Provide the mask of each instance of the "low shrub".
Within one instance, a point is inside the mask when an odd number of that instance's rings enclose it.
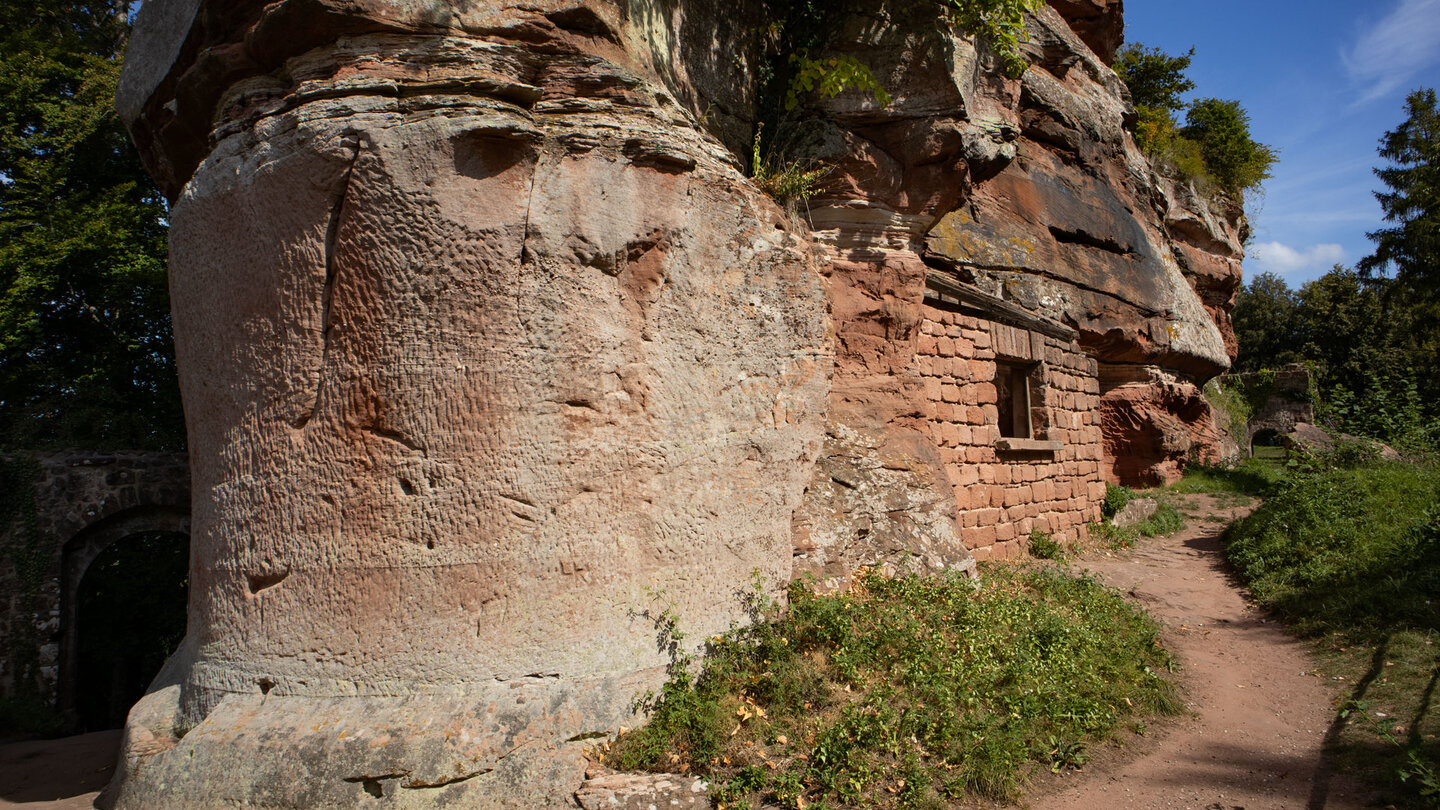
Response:
[[[1102,507],[1102,513],[1106,518],[1110,518],[1119,513],[1135,496],[1135,492],[1129,488],[1107,483],[1105,497]]]
[[[1036,529],[1029,534],[1029,553],[1037,559],[1054,560],[1063,558],[1063,550],[1061,544],[1054,539],[1052,533]]]
[[[1170,504],[1161,502],[1158,506],[1154,514],[1145,521],[1135,525],[1134,528],[1142,535],[1148,537],[1167,536],[1176,532],[1184,527],[1184,520],[1180,513]]]
[[[620,736],[603,755],[614,767],[706,775],[717,807],[930,807],[969,794],[1013,799],[1029,767],[1071,768],[1083,761],[1086,743],[1110,736],[1129,719],[1181,710],[1174,686],[1161,674],[1171,666],[1154,621],[1099,582],[1050,567],[987,566],[982,579],[862,576],[852,593],[823,596],[793,585],[787,612],[768,608],[764,620],[709,640],[703,662],[682,660],[661,692],[650,699],[648,725]]]

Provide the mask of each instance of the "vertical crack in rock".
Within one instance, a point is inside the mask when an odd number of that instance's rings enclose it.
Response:
[[[359,132],[350,131],[344,134],[345,145],[350,151],[350,158],[341,176],[339,191],[329,213],[324,240],[324,255],[325,277],[321,298],[321,328],[322,340],[321,359],[317,369],[314,392],[308,407],[291,423],[297,430],[306,427],[319,407],[324,371],[328,363],[331,347],[331,334],[333,326],[333,300],[338,271],[336,252],[339,230],[345,211],[353,174],[361,153],[361,144]]]

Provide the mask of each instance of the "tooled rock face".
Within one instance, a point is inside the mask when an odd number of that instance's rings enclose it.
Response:
[[[552,2],[450,6],[404,2],[191,3],[146,2],[134,48],[176,55],[163,70],[143,60],[127,74],[122,101],[151,168],[172,196],[172,296],[195,489],[190,634],[150,693],[131,713],[115,799],[124,807],[162,806],[180,788],[187,806],[347,807],[381,796],[398,805],[547,806],[563,801],[580,776],[585,741],[626,721],[634,696],[662,676],[654,619],[663,611],[700,639],[737,621],[754,571],[773,589],[790,577],[789,525],[821,444],[831,353],[822,279],[806,234],[743,178],[733,158],[688,109],[710,98],[678,99],[667,86],[726,66],[684,60],[685,41],[723,42],[727,30],[644,6],[627,15],[608,3]],[[664,47],[667,76],[654,71],[651,46]]]
[[[1227,366],[1223,324],[1234,221],[1185,213],[1185,195],[1158,180],[1121,130],[1126,111],[1119,82],[1051,8],[1032,24],[1032,67],[1020,81],[1002,76],[991,53],[920,7],[852,14],[835,46],[871,66],[896,98],[886,109],[854,92],[818,102],[812,152],[835,168],[801,224],[756,190],[739,170],[753,133],[758,10],[745,4],[590,0],[425,4],[414,0],[148,1],[118,103],[152,171],[171,197],[174,320],[197,490],[190,636],[130,719],[116,797],[127,807],[163,802],[164,785],[186,784],[191,805],[348,806],[370,794],[401,805],[546,806],[574,789],[585,738],[616,727],[663,664],[649,619],[663,608],[697,639],[728,626],[754,569],[772,586],[791,575],[792,532],[842,582],[852,564],[919,555],[930,570],[973,566],[955,527],[956,493],[927,428],[933,416],[916,360],[927,274],[935,265],[1078,331],[1083,346],[1107,363],[1161,371],[1180,389]],[[1096,48],[1111,47],[1119,3],[1073,1],[1064,7]],[[1192,413],[1140,386],[1139,430]]]

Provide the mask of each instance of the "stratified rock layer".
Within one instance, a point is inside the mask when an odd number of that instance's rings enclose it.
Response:
[[[183,41],[169,70],[130,73],[120,107],[131,110],[149,163],[175,196],[171,253],[177,348],[195,466],[190,636],[131,718],[115,797],[123,807],[191,806],[347,807],[382,796],[394,805],[543,806],[567,801],[580,776],[584,740],[613,730],[666,664],[653,623],[663,613],[700,639],[742,617],[737,596],[756,572],[771,589],[790,577],[789,524],[818,452],[831,360],[823,286],[808,242],[649,70],[650,50],[629,44],[697,36],[675,19],[644,17],[631,26],[607,3],[553,2],[467,10],[380,2],[204,5],[175,34]],[[152,1],[139,25],[185,16],[185,2]]]
[[[1159,175],[1123,128],[1132,112],[1122,83],[1091,48],[1109,48],[1119,28],[1118,4],[1067,2],[1042,11],[1030,20],[1028,52],[1034,65],[1022,77],[1012,105],[1003,110],[1015,132],[1014,158],[927,233],[930,258],[952,264],[982,288],[1077,328],[1081,345],[1104,365],[1132,367],[1117,375],[1102,374],[1101,407],[1106,417],[1106,478],[1136,485],[1174,480],[1187,458],[1216,458],[1225,455],[1199,385],[1227,368],[1235,346],[1228,316],[1239,281],[1245,223],[1239,205],[1198,195],[1192,187]],[[1120,391],[1104,383],[1108,377],[1131,383],[1144,376],[1155,380]],[[1059,16],[1070,16],[1084,41]]]
[[[1119,1],[1071,0],[1030,20],[1030,71],[1007,79],[989,48],[950,29],[929,5],[867,7],[843,18],[833,50],[868,65],[895,99],[888,107],[856,92],[806,101],[796,139],[832,170],[803,215],[781,211],[740,172],[755,133],[759,6],[596,0],[434,3],[411,0],[152,0],[144,5],[118,104],[152,172],[172,199],[173,302],[195,485],[191,632],[127,725],[124,763],[109,798],[127,807],[166,806],[180,790],[188,807],[345,807],[380,798],[396,806],[536,807],[573,802],[585,740],[614,730],[665,664],[656,621],[703,639],[737,619],[754,571],[769,589],[803,569],[842,587],[855,566],[909,559],[926,571],[974,569],[967,542],[994,558],[1021,552],[1028,532],[1078,533],[1098,512],[1102,476],[1164,480],[1205,441],[1209,413],[1196,384],[1228,366],[1227,311],[1238,275],[1240,218],[1157,176],[1126,134],[1127,96],[1104,60],[1119,41]],[[1000,437],[999,359],[1029,363],[1035,436]],[[985,307],[925,302],[936,275]]]

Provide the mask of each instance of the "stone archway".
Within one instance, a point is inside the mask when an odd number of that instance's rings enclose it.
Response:
[[[70,450],[43,454],[2,456],[6,485],[13,489],[18,507],[7,512],[8,520],[0,520],[0,698],[19,698],[68,712],[73,706],[73,636],[75,587],[98,554],[118,540],[145,531],[188,531],[190,488],[188,463],[184,454],[139,452],[97,452]],[[67,678],[67,688],[61,688],[61,677]]]
[[[58,655],[58,677],[56,687],[56,707],[64,717],[75,719],[77,707],[77,686],[80,680],[79,659],[80,624],[79,619],[79,597],[84,578],[92,563],[111,546],[137,536],[162,532],[189,535],[190,523],[188,509],[160,506],[156,507],[139,507],[113,515],[88,526],[67,542],[62,553]]]

